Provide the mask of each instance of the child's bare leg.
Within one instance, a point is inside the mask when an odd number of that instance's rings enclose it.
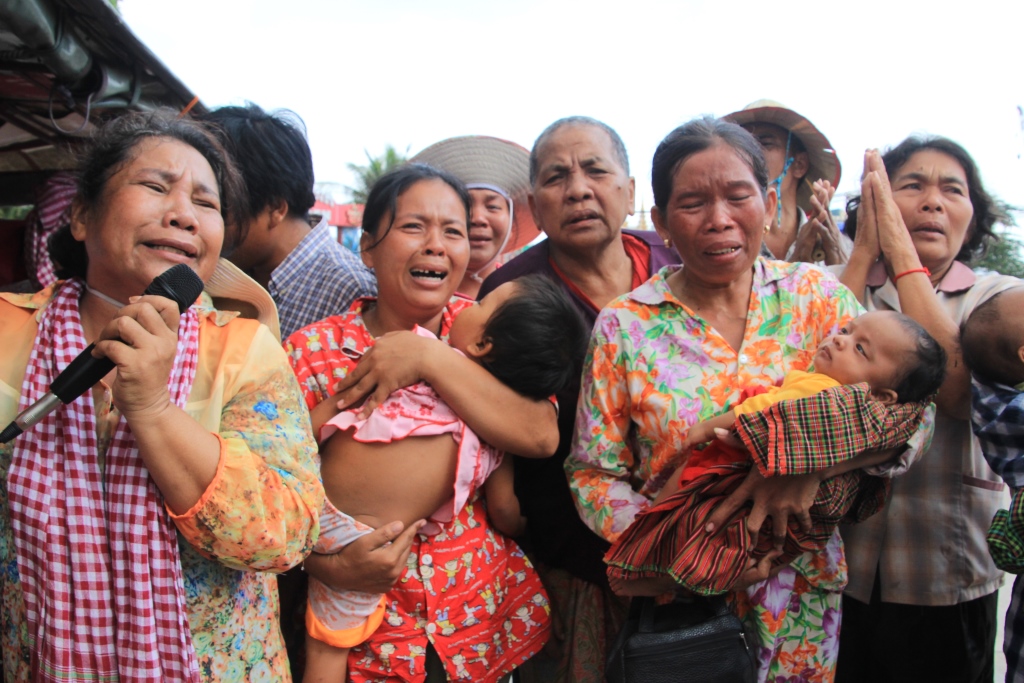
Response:
[[[347,660],[350,648],[337,648],[306,634],[306,661],[303,679],[303,683],[344,683],[347,679]]]

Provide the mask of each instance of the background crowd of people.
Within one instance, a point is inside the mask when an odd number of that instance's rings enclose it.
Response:
[[[720,119],[700,117],[666,133],[651,162],[654,232],[623,229],[637,193],[624,142],[610,125],[581,115],[557,120],[540,133],[530,150],[497,138],[466,136],[437,142],[376,182],[365,205],[359,255],[340,247],[323,221],[311,227],[314,168],[301,120],[289,112],[266,112],[254,105],[221,108],[194,120],[167,111],[114,118],[92,140],[77,171],[38,213],[63,217],[34,232],[32,273],[54,273],[0,295],[0,422],[6,424],[35,403],[69,362],[89,345],[116,365],[103,381],[0,449],[0,635],[4,680],[335,681],[599,681],[632,596],[663,596],[680,582],[609,583],[605,554],[675,483],[693,453],[691,429],[757,393],[846,353],[867,372],[887,368],[893,388],[908,378],[901,363],[886,366],[881,344],[854,321],[866,311],[900,312],[939,366],[906,445],[878,452],[862,447],[840,465],[811,462],[795,474],[767,474],[755,463],[709,515],[701,534],[718,533],[744,507],[751,536],[766,533],[780,549],[792,525],[805,526],[820,486],[847,473],[850,497],[880,495],[870,517],[829,529],[821,546],[776,562],[779,550],[751,557],[726,589],[729,606],[750,629],[759,681],[992,681],[1000,572],[990,552],[990,523],[1020,484],[971,433],[972,369],[977,401],[1022,387],[1013,371],[980,372],[975,359],[1024,344],[979,334],[980,351],[965,358],[959,336],[975,310],[1021,291],[1017,278],[972,270],[1001,215],[969,153],[951,139],[914,137],[863,158],[862,187],[841,230],[830,209],[842,167],[826,136],[799,113],[764,99]],[[154,277],[183,262],[205,282],[204,294],[183,313],[164,297],[142,294]],[[1008,680],[1024,680],[1019,629],[1007,629]],[[998,538],[1012,538],[1024,509],[1015,498]],[[1019,566],[996,552],[1002,568]]]

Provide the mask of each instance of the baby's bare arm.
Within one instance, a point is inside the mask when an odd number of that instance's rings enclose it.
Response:
[[[736,417],[736,413],[731,410],[722,414],[700,422],[690,428],[683,446],[684,451],[697,445],[708,442],[714,439],[716,435],[714,430],[717,428],[726,429],[731,429],[735,423]]]
[[[484,485],[484,491],[487,504],[488,515],[494,526],[506,536],[515,537],[522,535],[526,529],[526,518],[521,514],[520,505],[514,491],[514,470],[513,459],[511,455],[506,454],[498,468],[489,476]]]

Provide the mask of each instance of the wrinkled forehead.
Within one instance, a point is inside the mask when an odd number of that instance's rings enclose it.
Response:
[[[537,149],[537,157],[538,165],[542,166],[554,156],[564,154],[569,147],[588,156],[597,156],[612,162],[618,167],[622,166],[616,154],[615,146],[609,134],[600,127],[584,123],[568,123],[549,133]]]
[[[511,206],[512,200],[508,192],[496,185],[485,183],[468,183],[466,186],[469,193],[474,202],[484,202],[499,198],[504,200],[505,204]]]
[[[905,162],[892,173],[892,177],[900,177],[908,175],[921,176],[935,175],[941,179],[956,180],[967,186],[967,172],[959,160],[944,151],[932,148],[923,148],[910,155]]]

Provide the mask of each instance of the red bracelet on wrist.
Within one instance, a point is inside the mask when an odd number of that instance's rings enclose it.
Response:
[[[898,274],[893,277],[894,284],[901,278],[907,275],[915,273],[923,273],[930,278],[930,272],[928,268],[922,266],[922,267],[910,269]]]

